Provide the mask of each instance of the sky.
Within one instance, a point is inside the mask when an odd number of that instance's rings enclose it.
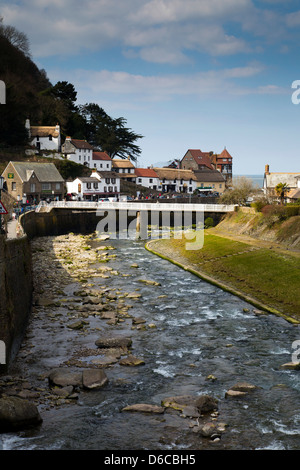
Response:
[[[0,0],[0,14],[4,19],[4,24],[10,24],[26,34],[29,40],[32,59],[40,69],[44,69],[53,86],[59,81],[67,81],[73,84],[77,92],[77,104],[97,103],[113,118],[124,117],[128,128],[145,137],[136,142],[143,151],[138,159],[138,167],[146,167],[183,158],[188,149],[200,149],[205,152],[221,153],[225,147],[233,158],[233,175],[263,174],[266,163],[273,172],[300,172],[299,156],[300,122],[300,0],[62,0]]]

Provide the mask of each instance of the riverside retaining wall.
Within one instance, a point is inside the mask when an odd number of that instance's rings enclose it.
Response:
[[[6,372],[17,353],[24,335],[31,310],[33,286],[32,267],[32,260],[30,246],[27,235],[17,239],[6,240],[4,237],[0,236],[0,326],[1,356],[0,373]]]

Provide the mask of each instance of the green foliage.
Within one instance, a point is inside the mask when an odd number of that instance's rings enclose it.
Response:
[[[69,160],[54,160],[54,162],[59,172],[64,179],[64,180],[68,180],[70,178],[73,180],[79,176],[83,176],[87,173],[87,169],[85,166],[81,165]],[[90,175],[90,171],[88,168],[88,172]]]
[[[123,117],[115,118],[110,117],[98,104],[90,103],[79,107],[79,112],[86,122],[87,136],[87,140],[93,145],[108,153],[111,158],[116,157],[127,158],[129,155],[134,162],[141,151],[140,147],[135,144],[135,142],[144,136],[137,134],[130,129],[125,127],[126,121]]]
[[[214,225],[214,221],[212,217],[207,217],[204,222],[205,228],[213,227]]]

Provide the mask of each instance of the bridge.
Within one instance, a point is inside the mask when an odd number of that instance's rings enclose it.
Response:
[[[36,208],[36,212],[49,212],[53,209],[87,210],[102,211],[110,211],[114,210],[119,211],[130,211],[141,212],[145,211],[156,212],[180,212],[184,213],[189,212],[200,213],[222,213],[235,212],[237,205],[212,204],[174,203],[173,202],[167,203],[155,202],[157,203],[145,202],[111,202],[103,201],[105,202],[83,201],[54,201],[47,203],[42,201]]]

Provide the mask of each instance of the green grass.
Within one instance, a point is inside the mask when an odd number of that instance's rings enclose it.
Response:
[[[172,252],[178,255],[182,262],[189,265],[193,268],[197,269],[219,281],[228,285],[241,292],[258,300],[259,302],[294,318],[300,321],[300,257],[284,254],[280,252],[265,248],[251,250],[252,246],[249,244],[205,233],[204,246],[200,251],[185,250],[185,240],[161,240],[155,249],[158,249],[168,257]]]

